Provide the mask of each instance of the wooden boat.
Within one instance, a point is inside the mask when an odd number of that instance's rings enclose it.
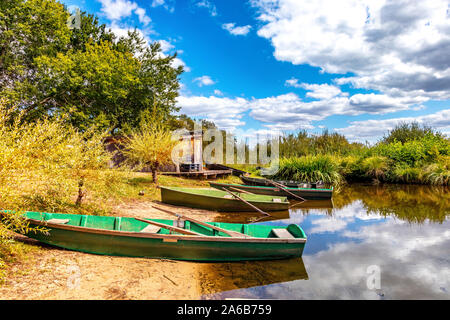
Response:
[[[32,212],[23,213],[31,228],[38,226],[47,230],[47,234],[30,230],[24,235],[38,240],[44,243],[67,249],[90,253],[106,255],[140,257],[201,261],[230,261],[279,259],[301,256],[306,242],[306,237],[304,232],[298,225],[292,224],[286,227],[210,222],[202,222],[192,219],[186,220],[142,219],[127,217],[95,216],[85,215]]]
[[[194,188],[172,187],[160,187],[161,191],[161,196],[162,202],[169,204],[217,211],[230,212],[252,212],[256,210],[244,202],[234,197],[227,192],[221,190],[209,188]],[[263,211],[283,211],[288,209],[289,203],[286,197],[282,194],[272,196],[264,195],[250,194],[233,192],[243,199]]]
[[[291,181],[277,180],[273,180],[273,181],[286,187],[293,188],[323,188],[324,184],[320,182],[315,182],[313,183],[296,181],[290,180]],[[243,183],[247,185],[258,186],[269,186],[273,187],[274,185],[267,179],[250,177],[242,175],[241,174],[240,178],[243,182]]]
[[[234,190],[241,190],[244,192],[249,192],[255,194],[261,195],[280,196],[286,196],[290,199],[296,198],[279,187],[271,186],[252,186],[246,185],[230,184],[210,182],[210,186],[219,190],[229,189]],[[329,189],[321,188],[322,189],[306,188],[286,188],[290,193],[294,194],[303,198],[307,200],[318,200],[331,199],[333,191],[333,188]]]

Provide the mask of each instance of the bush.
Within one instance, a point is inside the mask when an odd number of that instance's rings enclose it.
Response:
[[[87,191],[83,189],[92,180],[98,180],[104,173],[100,170],[108,167],[110,156],[103,147],[103,133],[97,133],[94,128],[84,132],[80,132],[65,123],[63,119],[52,121],[46,119],[37,121],[33,123],[22,123],[19,108],[6,108],[6,102],[0,100],[0,209],[10,209],[20,213],[21,210],[58,211],[67,211],[71,208],[75,208],[79,213],[82,200]],[[19,231],[27,227],[23,220],[12,215],[0,220],[0,260],[12,252],[13,244],[11,240],[11,231]]]
[[[435,134],[431,127],[426,126],[422,126],[416,122],[410,123],[400,123],[383,138],[382,142],[386,144],[397,142],[405,143],[409,141],[417,140],[421,139],[427,135],[433,135]]]
[[[339,172],[339,159],[329,155],[319,155],[315,156],[306,156],[300,157],[282,158],[280,161],[280,167],[278,172],[271,178],[302,181],[309,182],[323,181],[324,183],[338,185],[343,181],[341,174]]]
[[[366,158],[361,162],[361,166],[367,176],[379,181],[384,179],[386,173],[389,167],[388,160],[386,157],[380,156],[373,156]]]

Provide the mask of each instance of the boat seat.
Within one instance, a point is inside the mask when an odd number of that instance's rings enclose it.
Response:
[[[273,198],[272,200],[273,202],[277,202],[281,203],[282,201],[282,199],[278,198]]]
[[[149,225],[147,226],[139,232],[150,233],[157,233],[161,228],[157,226],[153,225]]]
[[[284,229],[272,229],[272,232],[279,238],[287,239],[291,239],[295,238],[288,230]]]
[[[50,219],[45,221],[48,223],[64,224],[66,224],[71,220],[67,219]]]
[[[223,198],[230,199],[235,198],[231,195],[224,195]]]

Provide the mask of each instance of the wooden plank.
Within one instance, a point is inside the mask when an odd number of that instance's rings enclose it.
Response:
[[[189,235],[193,235],[206,236],[206,235],[192,231],[176,227],[167,225],[163,223],[156,222],[154,221],[137,218],[134,218],[134,219],[161,227],[181,234]]]
[[[186,216],[163,209],[153,206],[152,205],[153,208],[161,211],[175,216],[182,219],[193,222],[200,225],[219,231],[229,235],[229,236],[233,237],[237,237],[254,238],[252,237],[247,235],[236,231],[233,231],[225,229],[215,226],[209,224]]]
[[[48,223],[62,224],[66,224],[71,220],[67,219],[50,219],[45,221]]]
[[[278,238],[285,239],[295,239],[295,238],[288,230],[284,229],[272,229],[272,231]]]
[[[156,233],[162,228],[154,225],[149,225],[147,226],[139,232],[152,233]]]

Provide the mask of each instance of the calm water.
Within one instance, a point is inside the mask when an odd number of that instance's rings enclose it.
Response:
[[[329,202],[314,201],[292,208],[289,212],[279,213],[269,221],[261,221],[256,223],[283,226],[293,223],[300,224],[308,237],[302,259],[260,262],[205,264],[200,282],[206,299],[245,298],[280,299],[450,299],[450,190],[446,188],[392,185],[387,186],[353,185],[344,188]],[[367,286],[376,283],[372,279],[378,269],[380,277],[379,288]],[[237,221],[236,216],[227,221],[249,222],[253,217],[241,217],[244,221]],[[224,215],[220,220],[225,222],[230,215]]]

